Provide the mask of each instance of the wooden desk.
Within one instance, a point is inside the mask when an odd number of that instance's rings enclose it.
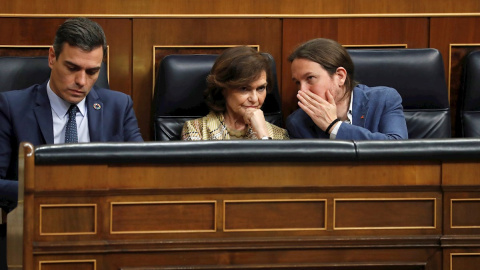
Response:
[[[176,161],[177,157],[171,162],[138,162],[133,155],[130,163],[114,161],[115,147],[110,150],[113,158],[66,164],[38,164],[29,145],[24,145],[25,166],[21,175],[25,185],[25,202],[23,228],[23,265],[24,269],[228,269],[456,269],[475,269],[480,259],[480,195],[477,177],[480,169],[477,162],[423,161],[416,160],[396,161],[303,162],[298,161],[250,162],[204,162]]]

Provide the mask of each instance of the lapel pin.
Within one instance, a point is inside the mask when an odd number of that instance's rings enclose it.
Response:
[[[364,119],[364,115],[363,116],[362,114],[361,119]]]
[[[99,103],[95,103],[94,102],[93,107],[95,110],[100,110],[101,109],[101,105]]]

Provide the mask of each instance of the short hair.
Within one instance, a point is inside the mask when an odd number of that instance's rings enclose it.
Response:
[[[225,98],[222,92],[223,89],[232,89],[248,85],[260,77],[262,71],[265,71],[266,75],[267,84],[266,88],[267,92],[271,92],[273,86],[271,66],[270,60],[264,55],[250,47],[244,46],[228,48],[217,58],[207,78],[207,88],[204,93],[205,101],[211,111],[218,113],[223,113],[226,109]]]
[[[57,59],[62,51],[63,45],[65,42],[72,46],[78,47],[85,51],[89,52],[102,45],[103,52],[103,56],[105,59],[107,48],[106,38],[102,28],[99,24],[84,17],[79,17],[68,19],[57,29],[53,45],[54,52]]]
[[[331,77],[336,71],[338,67],[343,67],[347,71],[347,75],[345,83],[346,87],[346,94],[351,92],[357,83],[354,79],[354,65],[349,54],[343,46],[334,40],[322,38],[316,38],[308,41],[298,46],[291,54],[288,58],[288,61],[293,62],[296,58],[306,59],[317,63],[326,70]]]

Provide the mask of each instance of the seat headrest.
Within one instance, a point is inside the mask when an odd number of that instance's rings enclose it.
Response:
[[[388,86],[396,89],[402,98],[402,103],[407,125],[409,139],[438,138],[451,138],[451,124],[449,103],[442,56],[437,49],[427,49],[392,49],[372,50],[368,49],[362,50],[356,49],[348,50],[355,67],[354,78],[357,82],[370,86]]]
[[[402,97],[404,109],[442,109],[449,108],[448,93],[444,72],[443,60],[439,51],[435,49],[387,49],[383,50],[347,50],[351,56],[355,66],[354,76],[356,81],[371,86],[388,86],[396,89]]]
[[[464,93],[462,102],[464,111],[480,111],[480,51],[474,51],[467,55],[465,63],[462,84],[462,86]]]
[[[49,79],[51,70],[48,64],[48,56],[28,57],[8,57],[0,57],[0,86],[1,84],[0,91],[19,90],[35,84],[39,84],[43,83]],[[107,70],[106,66],[103,62],[102,64],[99,76],[95,85],[104,88],[109,88]]]
[[[473,51],[466,56],[462,74],[461,87],[459,93],[457,108],[456,127],[456,135],[460,137],[480,137],[480,51]]]

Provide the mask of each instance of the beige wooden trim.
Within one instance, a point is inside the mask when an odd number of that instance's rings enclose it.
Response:
[[[84,263],[89,262],[93,263],[94,269],[94,270],[97,269],[96,264],[96,260],[94,259],[90,259],[92,260],[57,260],[43,261],[39,261],[39,270],[42,270],[42,264],[51,264],[68,263]]]
[[[376,18],[409,17],[413,18],[434,17],[473,17],[480,16],[480,12],[466,12],[464,13],[374,13],[344,14],[87,14],[77,13],[55,14],[42,14],[20,13],[13,14],[5,13],[0,13],[0,17],[11,18],[24,18],[28,17],[35,18],[64,18],[84,16],[92,18],[143,18],[141,19],[149,18],[154,19],[159,18],[163,19],[176,18],[240,18],[250,18],[254,19],[259,18],[263,19],[268,18],[276,19],[281,18],[288,19],[321,18]]]

